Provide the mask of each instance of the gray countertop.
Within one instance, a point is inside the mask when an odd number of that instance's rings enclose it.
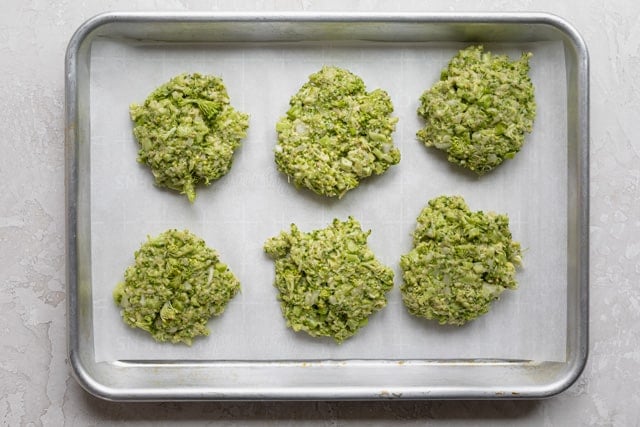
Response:
[[[1,270],[0,319],[2,342],[0,349],[0,425],[100,425],[130,420],[139,425],[175,424],[302,425],[389,425],[393,421],[420,426],[430,422],[448,425],[470,424],[475,425],[640,425],[640,298],[637,281],[640,271],[640,135],[640,79],[640,3],[636,1],[490,1],[407,1],[221,0],[200,1],[164,0],[90,2],[5,0],[0,7],[0,69],[1,121],[9,133],[0,150],[0,252]],[[583,374],[569,390],[554,398],[538,401],[326,402],[170,403],[122,404],[101,401],[85,393],[71,376],[66,357],[66,320],[64,259],[64,51],[73,31],[90,16],[109,10],[303,11],[543,11],[557,14],[572,23],[584,37],[591,56],[591,270],[590,358]]]

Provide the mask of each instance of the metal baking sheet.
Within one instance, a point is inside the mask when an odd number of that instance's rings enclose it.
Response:
[[[587,355],[588,65],[585,45],[574,29],[559,17],[543,14],[211,14],[113,13],[95,17],[79,28],[69,44],[67,56],[67,182],[68,220],[69,356],[76,378],[92,394],[113,400],[334,399],[421,398],[513,398],[550,396],[568,387],[582,371]],[[272,162],[273,124],[286,109],[288,97],[316,70],[326,63],[343,66],[362,76],[369,89],[381,87],[389,91],[400,120],[394,139],[404,158],[398,166],[333,203],[294,189],[275,169]],[[401,279],[396,260],[410,248],[410,233],[420,208],[433,196],[456,193],[464,196],[472,208],[509,213],[515,237],[525,246],[525,268],[519,274],[520,289],[494,305],[491,313],[463,328],[435,327],[405,314],[398,290]],[[436,80],[439,72],[456,50],[472,43],[515,56],[522,50],[533,51],[532,72],[538,103],[537,125],[520,155],[481,180],[459,172],[413,138],[421,123],[414,113],[418,95]],[[313,340],[285,329],[272,286],[272,263],[260,252],[262,241],[295,221],[303,229],[322,227],[334,217],[353,215],[372,231],[369,244],[385,263],[396,269],[396,287],[389,296],[389,303],[358,335],[339,346],[327,340]],[[227,177],[200,192],[196,204],[152,186],[149,172],[135,162],[136,147],[126,109],[170,77],[186,70],[222,75],[235,106],[251,115],[250,131]],[[109,297],[144,236],[174,227],[192,229],[218,250],[243,283],[243,290],[222,317],[211,322],[212,335],[190,347],[161,345],[124,325]]]

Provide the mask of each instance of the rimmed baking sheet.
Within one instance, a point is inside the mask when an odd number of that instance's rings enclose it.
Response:
[[[533,35],[512,39],[504,28],[515,23],[492,16],[486,41],[452,31],[452,36],[406,40],[376,32],[377,20],[359,17],[353,31],[345,30],[336,37],[315,37],[313,27],[288,28],[296,19],[277,20],[261,34],[259,27],[247,31],[244,38],[216,26],[216,18],[199,15],[180,23],[183,27],[208,25],[212,33],[195,40],[174,28],[162,31],[163,15],[153,27],[153,16],[142,16],[141,34],[125,34],[114,15],[112,32],[107,24],[91,42],[85,58],[87,69],[77,87],[85,89],[83,124],[87,145],[78,149],[80,199],[85,201],[76,211],[91,258],[84,265],[89,295],[80,306],[89,339],[78,340],[95,364],[113,367],[125,362],[177,366],[183,363],[204,363],[214,371],[228,361],[260,365],[286,361],[296,363],[341,361],[347,370],[351,361],[419,361],[494,360],[565,364],[574,351],[567,345],[574,327],[572,270],[581,256],[576,252],[572,228],[581,215],[585,200],[572,201],[579,179],[576,155],[583,151],[571,148],[575,132],[572,58],[567,58],[567,35],[537,37],[529,22],[522,25]],[[287,110],[289,97],[306,81],[309,74],[328,64],[344,67],[363,77],[368,89],[383,88],[390,94],[399,122],[393,140],[401,149],[402,161],[382,176],[369,179],[340,200],[328,200],[292,186],[273,164],[274,124]],[[505,292],[490,313],[462,328],[442,326],[410,316],[401,302],[399,256],[409,250],[416,216],[428,200],[441,194],[462,195],[473,210],[493,211],[509,214],[513,235],[524,247],[524,266],[518,273],[519,290]],[[538,111],[534,128],[520,154],[488,175],[479,178],[448,163],[441,152],[423,147],[414,136],[422,123],[415,113],[420,94],[437,80],[440,72],[458,49],[478,42],[493,52],[518,57],[523,50],[532,52],[531,77],[535,86]],[[303,231],[326,226],[335,217],[344,219],[351,214],[372,232],[368,242],[380,260],[397,271],[387,307],[375,315],[357,335],[340,345],[287,330],[278,305],[273,280],[273,263],[261,250],[264,241],[295,222]],[[150,171],[136,162],[137,145],[132,135],[128,104],[142,101],[156,87],[181,72],[197,72],[222,76],[235,107],[250,114],[250,129],[229,174],[208,188],[199,188],[196,203],[191,206],[184,196],[154,187]],[[129,328],[122,321],[110,294],[145,238],[170,228],[188,228],[214,246],[242,283],[242,293],[231,302],[223,315],[210,321],[211,336],[196,340],[191,347],[155,343],[146,333]],[[425,18],[425,22],[395,22],[410,32],[418,27],[447,23]],[[378,39],[362,37],[365,31]],[[334,15],[327,21],[341,23]]]

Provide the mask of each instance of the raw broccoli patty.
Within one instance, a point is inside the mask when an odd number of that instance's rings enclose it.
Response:
[[[303,186],[321,195],[342,197],[346,192],[358,186],[361,180],[374,174],[379,175],[400,161],[400,152],[393,144],[391,136],[398,119],[391,116],[393,108],[390,98],[384,90],[378,89],[367,93],[363,80],[349,71],[336,67],[325,66],[311,77],[290,100],[290,108],[285,116],[277,123],[278,143],[275,148],[275,161],[280,171],[288,175],[296,186]]]
[[[429,319],[435,319],[441,324],[461,325],[488,312],[491,303],[506,289],[515,289],[517,285],[515,278],[516,266],[521,264],[521,252],[519,243],[513,241],[507,215],[470,211],[462,197],[440,196],[430,201],[417,218],[418,225],[414,233],[414,249],[401,257],[404,283],[401,288],[404,303],[411,314]]]
[[[343,223],[336,218],[329,227],[306,233],[301,231],[292,223],[290,233],[283,232],[267,241],[264,246],[265,251],[275,259],[275,285],[279,291],[279,298],[283,314],[289,327],[296,331],[303,330],[313,336],[329,336],[340,342],[352,336],[363,326],[367,324],[369,316],[386,305],[386,294],[393,286],[393,271],[379,262],[367,245],[367,238],[370,232],[364,232],[358,222],[351,217]]]
[[[523,145],[525,132],[531,132],[536,112],[533,84],[528,76],[530,53],[523,53],[519,60],[513,62],[505,55],[496,55],[483,51],[482,46],[471,46],[459,52],[442,72],[440,81],[421,95],[418,113],[425,121],[425,127],[417,132],[417,137],[427,146],[447,151],[449,161],[469,169],[480,175],[490,171],[507,159],[513,158]]]
[[[121,309],[122,318],[129,326],[140,328],[148,332],[158,341],[182,342],[191,345],[193,337],[210,334],[206,325],[211,317],[222,314],[227,304],[240,289],[240,284],[228,267],[220,261],[216,251],[206,246],[204,241],[186,230],[180,231],[171,229],[149,240],[136,251],[134,264],[126,269],[124,282],[119,283],[113,293],[114,300]]]
[[[235,110],[230,104],[226,89],[220,77],[195,74],[180,74],[152,92],[142,105],[134,104],[130,105],[130,115],[135,124],[133,132],[139,144],[138,161],[147,164],[151,169],[157,185],[175,190],[187,195],[190,202],[194,201],[196,196],[195,187],[199,184],[208,184],[226,174],[231,168],[234,150],[240,145],[240,140],[245,137],[248,126],[248,115]]]

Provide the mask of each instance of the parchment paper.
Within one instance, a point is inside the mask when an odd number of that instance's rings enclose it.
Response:
[[[505,358],[556,361],[565,361],[567,269],[567,179],[566,78],[563,48],[559,42],[485,45],[490,50],[517,58],[523,50],[532,51],[531,75],[536,88],[538,111],[534,129],[519,154],[488,175],[479,178],[447,162],[443,152],[425,148],[414,136],[423,123],[416,115],[419,95],[432,85],[461,44],[300,43],[294,44],[154,45],[107,39],[94,42],[91,57],[91,213],[93,320],[96,361],[196,359],[223,360],[430,358]],[[399,121],[394,137],[403,159],[382,176],[371,178],[340,200],[329,200],[295,188],[275,168],[272,151],[276,141],[275,124],[287,109],[289,97],[325,63],[344,67],[363,77],[368,89],[383,88],[391,95]],[[513,235],[524,247],[524,266],[518,273],[519,290],[506,292],[487,314],[463,327],[447,327],[409,315],[402,304],[399,288],[402,282],[398,258],[411,249],[411,236],[417,215],[428,200],[441,194],[462,195],[473,210],[495,211],[509,215]],[[396,270],[395,286],[388,296],[388,306],[370,318],[368,326],[339,346],[329,339],[318,339],[287,329],[276,298],[273,261],[262,251],[263,242],[295,222],[303,231],[327,226],[334,217],[344,219],[351,214],[372,232],[368,243],[380,260]],[[136,163],[137,144],[132,136],[128,105],[142,102],[153,89],[181,72],[198,72],[222,76],[235,107],[250,114],[250,129],[228,175],[206,188],[198,188],[196,204],[190,205],[185,196],[155,187],[148,167]],[[210,321],[211,336],[195,340],[193,346],[156,343],[145,331],[129,328],[122,320],[111,293],[147,235],[156,235],[169,228],[190,229],[215,248],[241,281],[242,291],[228,306],[224,314]]]

